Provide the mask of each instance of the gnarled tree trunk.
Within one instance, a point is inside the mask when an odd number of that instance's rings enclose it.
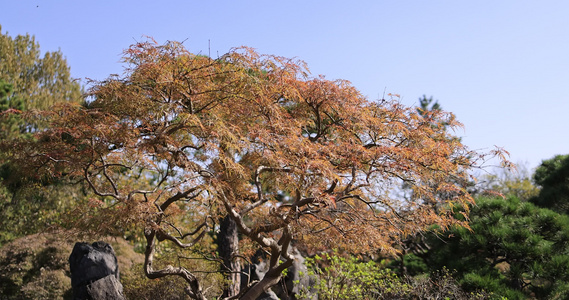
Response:
[[[238,229],[234,220],[228,216],[226,216],[220,220],[220,229],[217,241],[218,245],[219,253],[223,260],[222,272],[227,273],[227,278],[230,283],[224,290],[223,297],[231,297],[239,294],[241,282],[241,276],[240,272],[242,268],[241,262],[238,257],[236,257],[239,252],[238,247],[239,238],[238,237]]]

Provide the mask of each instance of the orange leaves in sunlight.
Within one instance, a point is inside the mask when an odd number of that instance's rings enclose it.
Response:
[[[47,125],[34,132],[34,138],[0,142],[2,148],[26,176],[44,183],[64,176],[90,189],[93,199],[70,215],[69,222],[87,233],[114,234],[137,229],[144,232],[146,243],[145,273],[151,278],[173,275],[184,277],[189,286],[186,290],[194,299],[205,299],[196,276],[182,267],[155,270],[152,263],[157,243],[165,241],[181,249],[200,247],[204,239],[234,235],[235,243],[250,253],[261,247],[270,254],[267,276],[242,294],[245,299],[256,299],[262,291],[278,281],[283,271],[292,263],[292,246],[308,251],[317,251],[335,248],[354,253],[377,252],[396,254],[400,241],[409,235],[435,227],[444,229],[454,225],[466,226],[466,218],[454,219],[452,208],[473,201],[467,190],[471,179],[468,172],[482,163],[487,155],[470,151],[451,131],[462,126],[453,115],[439,110],[423,111],[401,105],[398,94],[388,94],[389,100],[370,101],[347,81],[311,77],[303,61],[256,53],[252,48],[238,48],[216,59],[190,53],[181,43],[171,42],[161,45],[150,39],[134,44],[123,53],[127,67],[123,76],[113,75],[103,81],[91,83],[86,106],[62,105],[43,112],[23,112],[21,117]],[[222,231],[221,219],[233,222],[239,234]],[[497,148],[491,154],[504,161],[508,152]],[[238,257],[238,248],[219,256]]]
[[[132,209],[132,216],[171,231],[185,224],[176,218],[188,207],[192,206],[192,215],[197,219],[218,214],[232,216],[243,234],[263,247],[285,248],[282,241],[290,240],[317,248],[320,240],[355,251],[381,250],[392,253],[398,239],[434,224],[447,227],[455,221],[449,212],[451,204],[472,201],[466,190],[469,169],[476,166],[475,156],[450,131],[461,126],[451,114],[437,111],[423,114],[398,102],[399,94],[389,94],[391,100],[369,101],[347,81],[310,77],[303,62],[276,56],[258,54],[251,48],[239,48],[217,59],[190,53],[179,43],[171,42],[162,46],[150,41],[137,43],[126,50],[124,60],[128,66],[123,77],[114,76],[92,85],[88,107],[59,106],[44,118],[52,124],[50,128],[37,133],[37,141],[27,143],[26,148],[36,172],[54,175],[71,174],[81,178],[98,196],[113,200],[112,204],[145,203],[145,209]],[[403,185],[413,193],[408,196],[398,196]],[[504,151],[496,151],[496,155],[503,156]]]

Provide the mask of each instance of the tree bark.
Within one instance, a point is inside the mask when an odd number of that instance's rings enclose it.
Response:
[[[248,290],[244,294],[239,300],[255,300],[262,294],[270,288],[275,285],[280,281],[282,274],[283,270],[291,266],[292,264],[292,260],[288,260],[275,268],[271,268],[264,276],[260,281],[255,284]]]
[[[240,272],[242,268],[240,260],[236,257],[239,253],[238,244],[239,240],[238,235],[238,229],[234,220],[228,215],[221,219],[220,225],[220,229],[217,242],[218,244],[219,253],[223,260],[222,272],[226,273],[229,284],[224,290],[223,297],[231,297],[239,294],[241,283],[241,276]]]

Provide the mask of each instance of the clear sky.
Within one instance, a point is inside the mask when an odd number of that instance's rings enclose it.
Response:
[[[424,94],[436,98],[445,110],[455,113],[466,128],[456,132],[471,149],[490,150],[495,144],[510,151],[512,161],[524,163],[530,168],[557,154],[569,154],[569,1],[484,0],[468,1],[455,0],[439,1],[435,0],[295,1],[206,1],[106,0],[90,1],[68,0],[14,0],[2,2],[0,13],[1,31],[13,35],[29,33],[35,35],[43,51],[61,50],[67,58],[73,78],[105,79],[109,74],[122,74],[121,52],[131,44],[152,35],[160,44],[168,40],[182,41],[190,51],[215,56],[224,54],[233,47],[250,46],[262,53],[298,58],[306,61],[313,75],[323,74],[329,79],[346,79],[372,100],[383,97],[384,92],[400,94],[405,105],[418,105],[418,98]]]

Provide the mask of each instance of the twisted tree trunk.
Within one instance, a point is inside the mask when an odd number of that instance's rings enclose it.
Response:
[[[226,216],[220,220],[220,230],[217,241],[219,249],[219,253],[223,260],[222,272],[226,273],[230,283],[224,290],[223,297],[232,297],[238,295],[240,291],[241,281],[241,276],[240,272],[242,268],[240,260],[235,256],[239,253],[238,244],[239,240],[238,235],[238,229],[234,220],[230,216]]]

